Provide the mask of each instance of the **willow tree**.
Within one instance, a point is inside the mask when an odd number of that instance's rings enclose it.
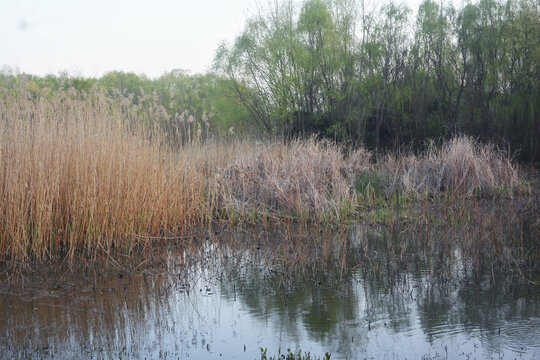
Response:
[[[439,0],[426,0],[420,5],[415,19],[407,7],[390,1],[370,8],[361,0],[291,0],[273,3],[249,18],[244,30],[231,46],[221,46],[216,58],[215,69],[232,80],[238,98],[249,111],[260,133],[294,135],[316,133],[329,137],[363,143],[375,150],[409,143],[420,144],[456,133],[466,133],[521,150],[523,158],[540,159],[540,7],[535,0],[481,0],[469,2],[458,8]]]
[[[237,93],[261,129],[271,134],[283,134],[311,132],[326,132],[334,136],[346,136],[347,128],[354,118],[353,84],[356,64],[356,45],[354,31],[356,20],[348,10],[352,1],[334,1],[308,0],[300,6],[291,1],[272,4],[249,19],[244,30],[230,47],[223,45],[219,48],[215,61],[215,69],[229,76],[237,85]]]

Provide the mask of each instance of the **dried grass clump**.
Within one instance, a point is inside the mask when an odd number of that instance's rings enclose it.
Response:
[[[372,153],[363,147],[359,147],[350,152],[347,158],[345,172],[347,173],[347,177],[351,178],[351,179],[359,174],[372,172],[374,171],[374,167],[372,163]]]
[[[129,252],[147,236],[159,236],[179,233],[202,222],[208,212],[204,186],[196,169],[182,153],[174,153],[162,145],[155,133],[152,140],[133,129],[138,120],[136,114],[130,113],[131,124],[126,124],[125,104],[112,100],[96,90],[88,94],[60,91],[48,98],[34,99],[32,95],[23,93],[0,99],[0,258],[23,264],[33,260],[44,260],[66,253],[72,261],[76,254],[97,255],[109,255],[110,251],[118,249]]]
[[[295,140],[286,144],[271,143],[253,146],[250,153],[246,153],[236,158],[216,175],[219,192],[226,205],[233,207],[235,211],[242,212],[248,210],[268,213],[272,215],[287,214],[317,216],[334,211],[343,201],[352,201],[351,184],[344,170],[348,166],[339,147],[331,142],[312,139],[306,140]]]
[[[490,144],[482,144],[467,136],[458,136],[445,143],[438,149],[431,146],[427,152],[420,156],[410,155],[397,160],[392,158],[386,161],[386,167],[394,173],[400,187],[407,192],[421,194],[434,194],[445,191],[468,196],[475,194],[486,195],[494,195],[501,190],[514,191],[519,183],[517,170],[512,164],[510,158]]]

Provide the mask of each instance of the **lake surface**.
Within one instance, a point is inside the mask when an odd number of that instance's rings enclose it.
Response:
[[[464,256],[462,247],[447,247],[445,251],[428,251],[432,246],[413,254],[402,255],[407,246],[388,248],[391,237],[382,230],[352,226],[345,232],[333,232],[331,240],[319,241],[316,248],[303,247],[306,242],[280,239],[284,232],[273,232],[274,241],[261,241],[260,237],[246,232],[236,242],[208,240],[196,244],[196,252],[168,248],[165,262],[160,267],[129,275],[121,271],[98,270],[82,275],[68,271],[54,276],[43,274],[16,281],[16,286],[3,286],[0,295],[0,358],[125,358],[260,359],[260,348],[268,348],[268,355],[277,355],[278,348],[307,351],[318,357],[329,351],[333,359],[385,358],[390,359],[540,359],[540,286],[516,279],[506,266],[474,266],[478,259]],[[421,237],[417,231],[401,232],[397,235]],[[300,252],[310,254],[312,260],[299,257]],[[303,262],[303,271],[293,265]],[[394,241],[405,242],[397,236]],[[282,246],[288,240],[291,246]]]

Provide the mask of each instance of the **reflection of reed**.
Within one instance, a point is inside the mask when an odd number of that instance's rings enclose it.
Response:
[[[526,212],[534,213],[534,208],[517,205],[523,212],[508,210],[502,215],[496,203],[472,205],[446,214],[436,208],[418,211],[425,221],[415,222],[396,221],[393,226],[359,225],[330,229],[280,223],[271,228],[253,227],[240,232],[222,232],[176,244],[160,244],[157,258],[164,259],[160,265],[131,275],[108,272],[90,272],[91,278],[77,276],[69,272],[62,276],[56,272],[25,281],[25,290],[12,292],[1,288],[0,316],[0,350],[12,356],[46,353],[87,357],[158,357],[160,351],[181,355],[213,351],[217,338],[234,329],[240,341],[248,341],[251,327],[269,329],[271,343],[285,338],[288,344],[317,343],[325,349],[348,358],[374,351],[372,339],[408,335],[420,343],[419,351],[429,351],[434,344],[443,344],[449,337],[467,341],[472,337],[481,340],[486,352],[503,348],[510,342],[532,346],[538,324],[524,324],[523,319],[540,316],[540,293],[538,288],[522,285],[507,274],[516,273],[514,259],[523,251],[530,255],[519,260],[522,271],[538,268],[538,245],[534,240],[534,229]],[[493,336],[501,327],[502,346]]]
[[[160,350],[164,348],[170,349],[175,343],[189,342],[191,348],[192,335],[200,338],[195,345],[199,345],[204,339],[195,328],[185,327],[199,322],[200,328],[207,328],[212,324],[197,321],[198,291],[195,291],[189,296],[178,291],[180,285],[177,279],[163,275],[147,275],[142,274],[121,278],[112,276],[96,279],[96,287],[85,287],[85,282],[81,281],[68,291],[50,292],[46,294],[27,294],[22,296],[12,295],[0,297],[0,307],[9,309],[7,317],[0,322],[3,335],[9,342],[0,346],[30,354],[43,351],[60,354],[80,354],[88,351],[92,356],[117,357],[138,357],[142,354],[151,354],[158,355]]]
[[[540,202],[527,199],[509,200],[474,200],[449,206],[448,204],[428,204],[423,207],[410,207],[405,217],[396,216],[391,222],[380,225],[363,224],[351,227],[352,242],[356,247],[364,271],[390,276],[394,273],[404,270],[415,270],[427,271],[442,278],[454,278],[453,265],[459,264],[462,268],[480,275],[487,272],[494,278],[500,276],[515,276],[532,281],[539,278],[540,260],[540,244],[537,240],[540,228],[537,220]]]

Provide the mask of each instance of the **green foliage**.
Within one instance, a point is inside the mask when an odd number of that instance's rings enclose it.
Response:
[[[325,355],[323,358],[317,357],[312,357],[309,352],[304,352],[303,355],[300,349],[297,353],[293,353],[289,348],[286,353],[281,354],[281,347],[278,351],[278,355],[267,357],[267,349],[260,348],[261,354],[261,360],[314,360],[318,359],[323,360],[330,360],[331,355],[329,353],[325,353]]]
[[[111,99],[126,97],[131,105],[137,105],[139,110],[131,108],[124,111],[139,111],[139,116],[143,109],[151,109],[151,113],[160,113],[160,116],[149,116],[146,120],[149,127],[160,126],[169,134],[170,140],[184,142],[196,137],[223,136],[248,134],[254,131],[247,111],[234,93],[234,86],[230,80],[211,73],[202,75],[191,75],[185,71],[175,70],[164,74],[156,79],[150,79],[143,75],[116,71],[107,73],[99,79],[74,77],[67,74],[40,76],[17,73],[9,69],[4,69],[0,74],[0,97],[21,93],[21,90],[27,90],[35,97],[51,97],[56,91],[75,91],[88,94],[95,86],[103,88]]]
[[[298,3],[291,1],[273,2],[250,18],[244,30],[231,46],[221,45],[215,60],[215,69],[236,84],[236,95],[249,112],[261,133],[294,137],[314,133],[340,140],[351,140],[377,150],[409,144],[420,146],[427,139],[449,138],[456,133],[466,133],[520,150],[520,157],[531,160],[540,159],[540,10],[534,0],[481,0],[456,8],[451,4],[425,0],[420,6],[414,20],[408,7],[390,2],[376,8],[366,8],[363,2],[336,0],[305,0]]]
[[[87,94],[94,86],[105,87],[110,97],[127,96],[131,103],[145,106],[161,116],[145,118],[148,126],[159,126],[166,130],[172,141],[182,142],[214,136],[266,136],[289,139],[313,134],[382,151],[391,148],[396,150],[405,144],[422,151],[428,140],[450,139],[455,133],[464,133],[518,152],[522,160],[540,161],[540,11],[536,0],[479,0],[456,7],[449,3],[427,0],[421,3],[414,18],[409,7],[390,2],[368,8],[363,0],[285,0],[275,2],[269,1],[248,19],[244,29],[230,45],[220,44],[214,60],[213,73],[191,75],[187,71],[173,70],[155,79],[132,73],[111,72],[97,79],[76,77],[67,74],[39,76],[17,73],[8,67],[0,71],[0,95],[13,94],[22,88],[35,98],[52,96],[53,92],[74,89]]]
[[[355,181],[355,185],[356,191],[360,194],[370,197],[383,197],[385,189],[388,187],[388,180],[386,174],[379,172],[365,172],[358,175]]]

